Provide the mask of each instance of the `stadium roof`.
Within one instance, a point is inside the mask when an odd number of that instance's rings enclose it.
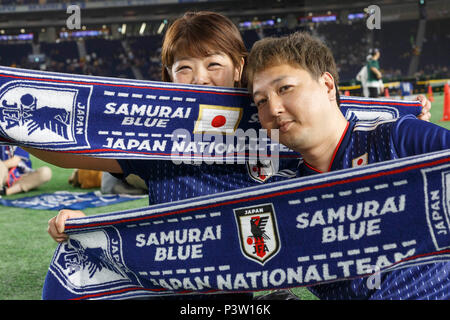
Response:
[[[208,1],[190,0],[125,0],[93,1],[85,3],[79,1],[74,3],[80,5],[82,16],[82,23],[86,25],[98,24],[129,23],[133,22],[171,20],[189,10],[212,10],[223,13],[231,18],[239,19],[241,17],[251,18],[257,16],[269,16],[304,15],[310,12],[324,12],[331,11],[342,14],[363,10],[375,1],[353,1],[323,0],[319,1],[303,0],[212,0]],[[32,27],[64,26],[68,16],[65,9],[70,4],[64,3],[56,3],[46,6],[32,5],[0,6],[0,29]],[[411,19],[418,16],[418,0],[377,0],[376,4],[382,8],[383,20],[396,19]],[[450,9],[450,2],[446,0],[427,0],[429,19],[447,15]]]

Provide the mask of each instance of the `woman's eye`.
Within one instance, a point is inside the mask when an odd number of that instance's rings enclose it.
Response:
[[[177,72],[183,71],[187,71],[191,69],[189,66],[181,66],[177,68],[176,71]]]
[[[209,63],[208,67],[211,67],[209,68],[214,67],[218,67],[222,66],[218,63],[216,62],[213,62]]]

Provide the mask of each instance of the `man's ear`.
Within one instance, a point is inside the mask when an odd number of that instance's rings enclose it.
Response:
[[[241,58],[240,62],[238,66],[237,65],[235,69],[234,80],[236,82],[240,82],[242,77],[242,75],[244,64],[245,63],[244,58]]]
[[[327,88],[327,93],[330,100],[331,101],[337,100],[336,99],[336,91],[338,90],[336,87],[335,82],[333,77],[329,72],[325,72],[322,76],[322,78],[324,81],[324,83]]]

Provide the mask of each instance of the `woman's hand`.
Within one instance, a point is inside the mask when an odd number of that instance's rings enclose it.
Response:
[[[72,210],[64,209],[59,211],[58,215],[52,218],[48,222],[48,232],[53,239],[57,242],[62,242],[67,240],[68,236],[64,233],[65,227],[65,223],[67,219],[85,217],[86,215],[82,211],[76,210]]]

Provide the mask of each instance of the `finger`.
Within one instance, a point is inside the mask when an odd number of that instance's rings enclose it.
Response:
[[[54,238],[55,241],[59,243],[66,241],[67,241],[68,237],[67,234],[66,236]]]
[[[427,99],[426,98],[424,95],[421,94],[417,96],[416,99],[417,100],[421,102],[422,106],[424,106],[426,102]]]
[[[429,112],[422,112],[418,117],[419,120],[430,121],[431,117],[431,113]]]
[[[428,121],[431,119],[431,115],[430,111],[432,106],[430,101],[424,96],[423,95],[419,95],[415,98],[422,103],[422,111],[418,118],[422,120]]]
[[[56,217],[53,218],[49,220],[48,228],[47,230],[50,236],[56,241],[57,238],[64,237],[65,235],[57,231],[57,229],[55,225],[55,221]]]
[[[59,214],[56,217],[55,224],[57,229],[59,233],[63,233],[65,229],[65,226],[66,220],[73,218],[78,218],[87,216],[81,211],[79,210],[74,210],[62,209],[64,210],[60,210]]]
[[[65,221],[67,220],[70,213],[70,211],[68,210],[61,210],[56,217],[54,223],[57,233],[61,234],[64,232],[65,226]]]
[[[432,105],[430,101],[428,99],[423,107],[424,110],[428,112],[431,110]]]

